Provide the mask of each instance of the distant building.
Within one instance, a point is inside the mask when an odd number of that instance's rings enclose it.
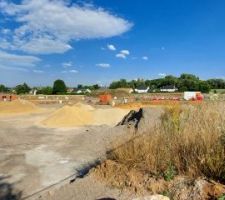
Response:
[[[160,91],[163,92],[175,92],[179,89],[174,86],[176,85],[166,85],[168,86],[164,86],[160,88]]]
[[[134,91],[140,94],[143,93],[147,93],[149,91],[149,87],[144,86],[140,86],[136,88],[135,87]]]
[[[37,89],[33,89],[31,90],[30,90],[29,94],[32,95],[36,95],[37,93]]]
[[[85,94],[89,93],[89,95],[92,91],[89,89],[79,89],[75,92],[78,94]]]

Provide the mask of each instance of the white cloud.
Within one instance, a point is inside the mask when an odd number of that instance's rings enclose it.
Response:
[[[9,41],[15,49],[38,54],[62,53],[71,49],[70,42],[73,40],[99,38],[106,38],[119,35],[127,31],[132,27],[132,23],[101,8],[97,8],[92,5],[85,5],[81,6],[70,2],[71,1],[57,0],[22,0],[21,4],[8,3],[6,0],[1,0],[0,7],[1,12],[8,16],[12,16],[18,24],[14,30],[10,30],[13,32],[12,37]]]
[[[117,59],[118,58],[121,58],[126,59],[126,55],[122,54],[123,53],[120,53],[116,54]]]
[[[60,72],[64,74],[69,73],[78,73],[78,71],[73,69],[74,70],[64,70]]]
[[[159,73],[158,76],[165,77],[166,75],[166,73]]]
[[[143,56],[142,59],[147,61],[149,58],[147,56]]]
[[[129,55],[130,54],[129,50],[121,50],[120,53],[125,55]]]
[[[40,70],[33,70],[34,73],[44,73],[44,71]]]
[[[114,45],[110,44],[106,46],[108,47],[107,48],[112,51],[115,51],[116,49],[116,47]]]
[[[107,63],[98,63],[100,64],[96,64],[96,66],[104,68],[109,68],[111,65]]]
[[[21,42],[20,49],[26,52],[32,53],[35,54],[49,54],[54,52],[55,53],[63,53],[71,49],[72,49],[72,47],[64,42],[55,39],[43,38],[35,38],[28,41],[23,42],[23,45]]]
[[[62,66],[65,68],[72,67],[73,66],[72,62],[65,62],[61,64],[63,65]]]
[[[78,73],[78,71],[76,70],[71,70],[68,72],[73,73]]]
[[[120,53],[116,54],[117,59],[118,58],[121,58],[126,59],[129,54],[130,56],[130,54],[129,50],[121,50]]]
[[[38,57],[32,56],[23,55],[11,54],[0,50],[0,65],[2,65],[12,67],[35,67],[37,62],[42,61]]]
[[[17,67],[5,66],[0,64],[0,69],[7,70],[18,71],[27,72],[30,71],[25,68]]]
[[[10,29],[4,28],[2,30],[1,28],[1,33],[4,34],[8,34],[12,31]]]

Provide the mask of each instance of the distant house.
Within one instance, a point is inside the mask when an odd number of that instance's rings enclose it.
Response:
[[[175,92],[179,89],[174,86],[176,85],[166,85],[168,86],[164,86],[160,88],[160,91],[163,92]]]
[[[140,94],[143,93],[147,93],[149,91],[149,87],[144,86],[140,86],[136,88],[135,87],[134,91]]]
[[[89,95],[92,91],[89,89],[79,89],[75,92],[78,94],[85,94],[89,93]]]

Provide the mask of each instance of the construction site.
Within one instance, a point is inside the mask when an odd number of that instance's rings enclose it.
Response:
[[[204,104],[205,100],[197,96],[195,100],[192,95],[188,101],[183,100],[182,94],[173,94],[153,96],[142,95],[136,96],[116,97],[108,94],[96,97],[80,96],[28,96],[14,96],[13,99],[5,97],[0,103],[0,166],[2,190],[0,194],[1,199],[94,199],[103,199],[107,197],[112,197],[115,199],[132,199],[141,195],[135,192],[120,191],[120,189],[110,187],[105,183],[88,172],[107,160],[107,152],[124,144],[132,138],[152,130],[160,121],[160,117],[167,107],[179,105],[194,105]]]
[[[40,195],[58,187],[62,184],[68,184],[82,174],[82,170],[92,165],[103,158],[112,141],[120,135],[123,135],[125,130],[119,131],[114,128],[130,110],[113,107],[109,105],[99,105],[107,102],[102,102],[98,104],[92,103],[97,100],[84,99],[84,96],[78,96],[72,99],[65,97],[47,97],[53,99],[50,103],[42,98],[38,98],[32,101],[30,96],[24,97],[28,100],[18,96],[13,99],[5,98],[0,102],[0,124],[1,128],[0,133],[0,159],[1,183],[7,183],[0,194],[1,199],[6,198],[12,194],[7,194],[10,184],[13,188],[13,192],[18,193],[18,198],[27,199],[37,199]],[[63,98],[67,102],[62,101]]]
[[[225,39],[225,0],[206,0],[202,1],[190,0],[131,0],[0,0],[0,200],[225,200]]]

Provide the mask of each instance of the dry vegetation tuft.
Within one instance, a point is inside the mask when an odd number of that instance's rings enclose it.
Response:
[[[109,161],[104,165],[113,166],[111,171],[108,166],[107,173],[103,175],[112,183],[114,179],[120,175],[124,181],[129,179],[130,183],[136,175],[136,181],[145,179],[139,177],[143,176],[154,177],[159,180],[171,181],[177,175],[187,176],[191,178],[204,177],[225,183],[225,104],[222,102],[220,103],[204,103],[200,105],[191,106],[185,105],[186,106],[176,105],[165,108],[165,112],[161,117],[161,123],[151,132],[134,138],[124,145],[111,152],[108,156],[109,160],[114,163],[109,165]],[[119,181],[115,180],[118,186],[124,185]],[[131,172],[136,172],[131,174],[130,176]]]

